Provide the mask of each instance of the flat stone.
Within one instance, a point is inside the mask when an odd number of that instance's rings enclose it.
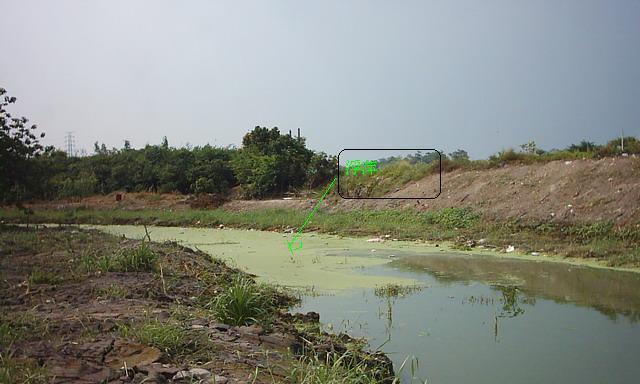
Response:
[[[154,347],[145,346],[145,345],[117,340],[114,345],[113,350],[109,353],[105,359],[105,364],[111,368],[117,369],[122,368],[126,362],[127,367],[131,367],[144,365],[148,365],[157,361],[162,355],[161,351]]]
[[[211,384],[226,384],[229,380],[227,377],[219,375],[214,375],[208,382]]]

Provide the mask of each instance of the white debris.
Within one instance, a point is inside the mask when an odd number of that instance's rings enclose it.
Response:
[[[506,252],[509,253],[510,253],[515,251],[515,247],[513,245],[509,245],[506,249]]]
[[[174,375],[173,380],[190,379],[206,380],[211,376],[211,372],[205,369],[199,368],[193,368],[189,370],[180,371]]]
[[[376,238],[368,239],[367,242],[374,243],[383,242],[384,240],[378,237]]]
[[[541,254],[538,252],[531,252],[531,255],[534,256],[538,256]]]

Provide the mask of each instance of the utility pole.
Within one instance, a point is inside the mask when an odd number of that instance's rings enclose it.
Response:
[[[73,131],[67,131],[65,137],[65,142],[66,152],[68,157],[73,157],[74,155],[74,151],[75,139],[74,141]]]
[[[621,128],[621,152],[624,153],[624,130],[625,129]]]

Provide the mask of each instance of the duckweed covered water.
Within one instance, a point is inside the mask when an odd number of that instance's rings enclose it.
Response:
[[[291,286],[313,286],[317,291],[332,293],[306,296],[299,311],[318,311],[326,328],[368,338],[372,348],[380,348],[391,357],[397,369],[407,357],[414,356],[418,364],[414,375],[431,383],[633,383],[640,379],[640,274],[564,264],[456,253],[409,242],[368,243],[363,239],[343,239],[333,236],[305,234],[303,248],[292,261],[282,234],[255,231],[172,228],[150,228],[153,241],[175,240],[231,262],[265,280]],[[385,284],[419,285],[424,287],[397,298],[375,296],[373,288]],[[107,226],[99,229],[132,237],[143,237],[144,228],[132,226]],[[411,370],[408,362],[402,372],[405,382],[411,382]]]

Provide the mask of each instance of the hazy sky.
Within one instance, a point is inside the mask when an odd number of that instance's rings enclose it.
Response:
[[[584,138],[601,143],[620,133],[640,136],[640,0],[374,1],[86,1],[0,1],[0,85],[19,99],[13,110],[30,118],[47,133],[47,144],[63,147],[65,131],[74,131],[78,147],[91,151],[95,140],[120,148],[126,138],[136,147],[160,142],[166,134],[171,145],[239,144],[243,135],[254,126],[278,126],[283,132],[300,127],[311,148],[336,154],[342,148],[390,147],[466,149],[475,159],[533,139],[543,148],[563,147]]]

